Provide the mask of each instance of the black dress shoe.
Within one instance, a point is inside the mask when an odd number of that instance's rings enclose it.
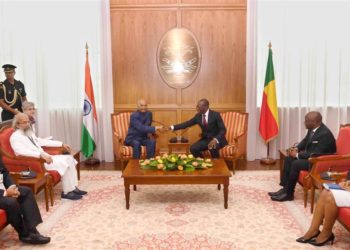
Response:
[[[284,188],[280,189],[279,191],[275,192],[268,192],[268,195],[271,196],[278,196],[285,192],[284,189]]]
[[[274,201],[278,201],[281,202],[286,201],[290,201],[294,200],[294,195],[289,195],[285,193],[280,194],[282,195],[277,196],[273,196],[270,198]]]
[[[66,193],[68,194],[64,194],[62,191],[61,198],[66,199],[74,200],[78,200],[82,198],[82,196],[75,193],[76,192],[71,191],[71,192]]]
[[[80,195],[85,195],[88,193],[85,191],[81,190],[76,187],[75,190],[73,190],[74,193]]]
[[[317,241],[316,243],[316,239],[314,239],[308,242],[310,244],[316,246],[323,246],[329,242],[330,242],[332,246],[335,239],[335,237],[333,233],[332,233],[328,239],[323,242],[318,243]]]
[[[319,230],[316,234],[308,239],[303,238],[305,237],[300,237],[296,239],[297,242],[302,243],[308,243],[315,238],[320,234],[320,232]]]
[[[46,237],[39,234],[29,234],[29,235],[25,237],[21,237],[19,238],[22,242],[30,244],[46,244],[50,242],[50,237]]]

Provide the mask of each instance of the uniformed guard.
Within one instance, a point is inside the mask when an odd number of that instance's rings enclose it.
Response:
[[[3,66],[6,78],[5,82],[0,82],[0,107],[3,109],[1,115],[2,121],[11,120],[17,112],[22,112],[22,102],[27,101],[26,94],[24,84],[20,81],[18,81],[14,78],[15,74],[15,70],[16,66],[9,64],[2,65]]]

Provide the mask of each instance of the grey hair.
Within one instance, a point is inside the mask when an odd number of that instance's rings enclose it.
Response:
[[[25,110],[31,107],[35,107],[35,104],[34,103],[29,101],[25,101],[24,103],[23,101],[22,108],[24,110]]]

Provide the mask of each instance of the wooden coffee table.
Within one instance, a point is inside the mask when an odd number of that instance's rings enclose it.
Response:
[[[224,206],[226,210],[228,207],[228,195],[229,177],[231,177],[231,173],[223,159],[213,159],[214,167],[207,169],[196,170],[191,172],[181,171],[173,171],[151,170],[145,170],[141,169],[138,160],[130,159],[122,175],[124,179],[125,193],[126,205],[126,209],[129,209],[130,193],[130,185],[172,185],[195,184],[223,184],[224,188],[223,190],[224,194]]]

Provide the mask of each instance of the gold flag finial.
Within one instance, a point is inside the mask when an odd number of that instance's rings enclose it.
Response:
[[[271,41],[270,40],[268,47],[269,47],[270,50],[272,47]]]
[[[86,54],[88,54],[88,45],[86,41],[86,47],[85,45],[86,50]]]

